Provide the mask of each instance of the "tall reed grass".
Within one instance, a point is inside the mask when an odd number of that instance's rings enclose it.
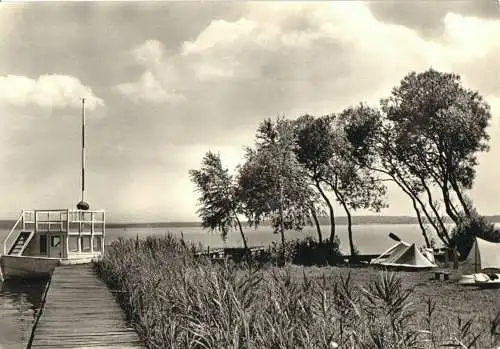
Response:
[[[493,348],[497,335],[495,331],[499,319],[475,321],[472,317],[452,319],[446,316],[436,316],[436,304],[431,300],[418,306],[414,301],[412,288],[405,287],[395,274],[383,273],[366,283],[354,282],[350,275],[323,275],[319,277],[309,277],[305,270],[299,275],[293,266],[258,268],[250,265],[214,264],[204,259],[194,259],[189,248],[171,236],[163,238],[150,237],[145,240],[118,240],[113,243],[104,259],[94,265],[98,273],[116,293],[129,318],[149,348],[231,348],[245,349],[326,348],[386,349],[455,347],[453,348]]]

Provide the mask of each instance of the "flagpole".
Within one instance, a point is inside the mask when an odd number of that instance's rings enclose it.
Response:
[[[82,170],[81,177],[82,175],[81,182],[81,199],[84,203],[85,197],[84,199],[85,189],[85,98],[82,98],[82,136],[81,143],[82,141],[81,158],[81,167],[82,165],[81,172]]]
[[[85,201],[85,98],[82,98],[82,102],[81,125],[81,201],[77,204],[77,208],[81,210],[89,210],[89,205]]]

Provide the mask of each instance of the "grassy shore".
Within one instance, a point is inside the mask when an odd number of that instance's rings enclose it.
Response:
[[[497,290],[480,290],[458,286],[454,280],[443,282],[430,279],[430,274],[425,272],[387,273],[368,268],[326,267],[303,267],[288,265],[282,268],[271,266],[260,268],[229,265],[214,265],[208,260],[194,259],[180,241],[168,236],[164,238],[149,238],[143,241],[133,240],[115,240],[104,259],[95,266],[100,275],[117,294],[126,313],[149,348],[335,348],[429,348],[436,348],[446,345],[458,348],[493,348],[496,344],[496,312],[500,297]]]

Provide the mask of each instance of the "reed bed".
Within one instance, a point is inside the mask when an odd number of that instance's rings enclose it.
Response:
[[[418,285],[418,276],[411,276],[417,284],[410,284],[396,274],[360,268],[356,269],[326,267],[322,268],[312,267],[301,268],[294,266],[258,268],[252,265],[214,264],[207,260],[193,257],[189,247],[169,235],[163,238],[151,237],[144,240],[118,240],[113,243],[104,259],[94,265],[96,270],[116,294],[129,319],[149,348],[235,348],[244,349],[318,348],[387,349],[452,347],[457,348],[495,348],[499,318],[494,317],[493,293],[479,299],[475,313],[455,311],[439,304],[444,298],[437,294],[450,291],[444,288],[433,293],[428,285]],[[454,308],[459,309],[465,305],[457,303]],[[477,295],[468,297],[473,303]]]

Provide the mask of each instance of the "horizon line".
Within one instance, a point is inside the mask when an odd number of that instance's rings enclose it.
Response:
[[[163,224],[201,224],[201,220],[197,219],[193,218],[179,219],[153,220],[144,221],[138,220],[128,220],[130,219],[122,220],[120,219],[107,221],[107,224],[111,225],[118,224],[134,224],[147,225],[156,224],[154,225]],[[371,219],[396,219],[417,220],[417,216],[403,215],[353,215],[352,218],[354,221],[356,218]],[[16,221],[18,218],[0,218],[0,222],[7,222]],[[500,220],[500,214],[492,215],[484,215],[485,218],[492,218]],[[346,215],[342,216],[336,216],[335,219],[337,220],[341,220],[348,219]],[[329,215],[324,215],[317,218],[324,219],[329,219]],[[261,223],[265,224],[269,222],[269,220],[265,220]],[[248,220],[242,220],[242,223],[248,223]],[[449,217],[444,217],[444,220],[449,220]],[[425,222],[428,220],[424,218],[423,221]]]

